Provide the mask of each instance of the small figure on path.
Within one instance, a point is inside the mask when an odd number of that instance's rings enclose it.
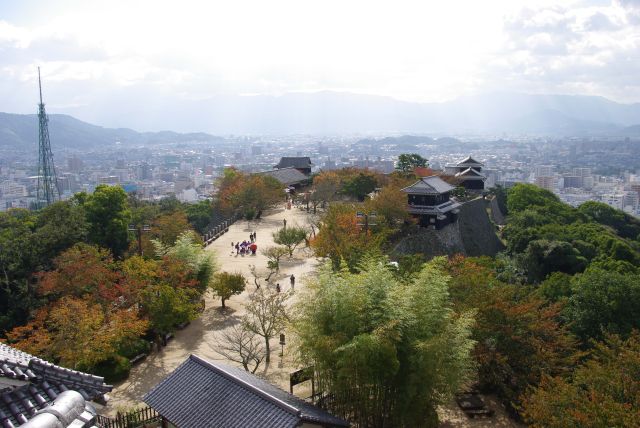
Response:
[[[292,273],[290,277],[290,282],[291,288],[293,291],[295,284],[295,277]]]
[[[280,284],[278,282],[276,285],[276,290],[279,294],[281,290]]]
[[[254,242],[257,240],[257,235],[256,237],[257,232],[255,231],[253,232]]]
[[[235,247],[236,251],[236,256],[239,255],[240,247],[239,243],[240,242],[236,243]]]
[[[286,228],[287,220],[285,219],[283,219],[283,224],[285,229]]]

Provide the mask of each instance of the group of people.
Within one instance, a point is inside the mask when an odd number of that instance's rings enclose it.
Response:
[[[241,242],[234,243],[234,242],[231,243],[232,249],[232,254],[235,248],[236,255],[242,255],[240,256],[249,255],[256,255],[257,248],[257,244],[255,243],[256,239],[256,232],[252,232],[249,236],[249,241],[245,240]]]

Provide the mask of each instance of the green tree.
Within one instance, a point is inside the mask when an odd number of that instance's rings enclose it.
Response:
[[[330,410],[339,415],[348,416],[353,423],[359,426],[389,426],[404,427],[437,426],[436,405],[447,399],[471,374],[470,352],[475,344],[470,338],[473,319],[470,313],[455,313],[452,309],[447,287],[448,277],[433,263],[427,264],[414,280],[408,283],[399,282],[388,268],[385,259],[371,259],[363,262],[360,273],[353,274],[343,270],[335,274],[328,264],[322,268],[316,280],[309,284],[305,296],[298,301],[294,325],[299,336],[301,357],[306,364],[314,365],[317,375],[317,389],[333,398],[329,404]]]
[[[156,248],[156,256],[161,257],[168,256],[177,260],[185,264],[195,275],[201,292],[205,291],[217,269],[214,252],[204,249],[199,237],[192,231],[186,231],[181,233],[172,246],[168,246],[157,240],[152,241]]]
[[[360,172],[356,175],[345,182],[343,186],[343,192],[346,194],[358,199],[359,201],[363,201],[368,194],[374,191],[377,185],[377,181],[374,175]]]
[[[39,247],[40,265],[45,268],[49,268],[53,259],[63,251],[71,247],[77,243],[86,241],[88,234],[88,224],[85,217],[85,211],[83,207],[71,201],[60,201],[52,204],[41,210],[38,214],[36,224],[36,228],[33,238]]]
[[[233,295],[239,295],[245,290],[246,280],[242,274],[238,273],[219,272],[215,275],[213,280],[210,285],[212,290],[215,295],[221,298],[221,304],[224,309],[225,306],[225,300],[229,299]]]
[[[110,186],[101,184],[97,186],[93,194],[87,196],[86,201],[83,205],[86,213],[86,218],[89,225],[89,230],[88,237],[90,242],[103,247],[110,249],[116,258],[122,256],[128,247],[128,225],[130,218],[130,212],[128,206],[126,193],[120,186]]]
[[[210,200],[204,200],[194,204],[188,205],[186,209],[187,218],[195,230],[202,234],[207,233],[207,228],[213,218],[213,208]]]
[[[300,227],[294,226],[290,226],[288,227],[279,229],[279,230],[273,233],[273,238],[275,243],[286,247],[289,253],[289,257],[293,257],[293,253],[297,246],[305,240],[307,233],[305,229]]]
[[[543,280],[552,272],[564,272],[570,274],[574,274],[585,269],[588,263],[587,259],[581,256],[580,252],[567,242],[542,240],[536,240],[530,242],[522,257],[523,264],[528,274],[529,281],[537,283]]]
[[[573,278],[571,284],[571,295],[565,312],[571,322],[572,328],[579,337],[586,341],[591,338],[599,339],[603,337],[604,332],[626,335],[630,333],[632,329],[640,329],[640,276],[625,274],[597,269],[589,269],[585,272]]]
[[[194,303],[198,295],[197,290],[186,288],[177,288],[165,283],[161,283],[147,287],[143,294],[143,304],[144,312],[156,334],[164,340],[165,335],[174,331],[178,325],[188,322],[196,318],[198,314],[198,305]]]
[[[35,225],[35,218],[32,213],[25,210],[10,210],[6,212],[0,212],[0,335],[17,325],[24,324],[27,320],[30,310],[36,306],[35,291],[31,279],[31,275],[37,264],[39,257],[37,244],[32,236]]]
[[[413,153],[411,154],[400,154],[397,161],[396,166],[396,170],[405,173],[411,172],[417,167],[426,167],[428,163],[427,159],[424,158],[418,154]]]

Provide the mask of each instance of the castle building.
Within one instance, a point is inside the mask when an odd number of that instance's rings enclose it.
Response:
[[[461,186],[468,190],[484,190],[484,183],[487,177],[481,173],[484,164],[475,160],[470,155],[467,158],[455,164],[446,165],[445,169],[445,173],[456,177],[459,181]]]
[[[422,177],[415,183],[410,186],[403,188],[402,191],[408,195],[408,210],[411,215],[418,220],[420,226],[440,229],[448,224],[455,222],[461,205],[455,199],[451,199],[451,192],[455,188],[436,176]]]

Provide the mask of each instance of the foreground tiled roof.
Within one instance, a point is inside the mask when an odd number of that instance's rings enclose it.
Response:
[[[310,158],[311,157],[281,157],[279,163],[274,167],[279,169],[291,167],[296,168],[311,168],[312,164]]]
[[[305,181],[309,180],[309,177],[302,173],[298,170],[293,167],[286,168],[269,171],[261,172],[257,174],[273,177],[274,178],[284,185],[291,185],[298,184]]]
[[[211,427],[242,428],[246,427],[277,428],[295,427],[305,423],[317,424],[326,427],[348,427],[349,423],[331,415],[325,411],[310,404],[241,369],[210,362],[199,357],[192,355],[144,397],[144,401],[172,423],[181,428],[204,428]]]
[[[430,176],[421,178],[415,183],[409,186],[402,189],[402,191],[406,193],[423,194],[440,194],[448,192],[454,189],[454,187],[450,185],[437,176]]]
[[[112,390],[112,386],[105,384],[103,378],[89,374],[76,371],[55,365],[4,344],[0,344],[0,428],[11,428],[19,426],[29,420],[37,411],[46,407],[63,392],[69,390],[75,390],[87,401],[104,401],[104,394]]]

